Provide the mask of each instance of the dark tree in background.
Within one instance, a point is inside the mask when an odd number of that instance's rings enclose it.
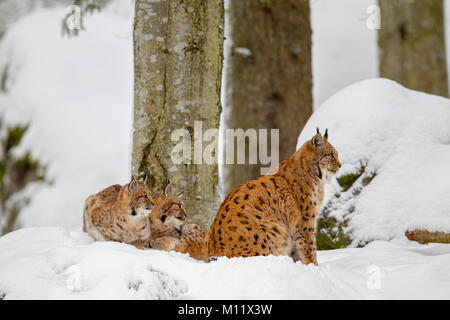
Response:
[[[280,161],[289,157],[295,150],[298,136],[312,112],[312,85],[310,8],[308,0],[285,0],[281,1],[267,0],[230,0],[229,15],[232,41],[233,45],[227,72],[227,111],[226,128],[241,129],[255,128],[280,129]],[[247,180],[260,176],[260,165],[244,164],[246,165],[226,165],[224,172],[224,188],[225,194],[234,187]]]
[[[378,33],[378,39],[380,60],[379,67],[380,76],[394,80],[411,89],[417,90],[446,97],[449,97],[448,86],[447,69],[445,43],[443,1],[439,0],[379,0],[381,12],[381,28]]]

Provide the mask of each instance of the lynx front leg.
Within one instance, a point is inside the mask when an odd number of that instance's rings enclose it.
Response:
[[[318,265],[316,255],[316,237],[315,228],[301,225],[297,227],[297,231],[295,235],[295,239],[298,250],[293,258],[296,262],[300,259],[303,264],[308,265],[310,262],[317,266]]]
[[[136,241],[132,243],[130,243],[138,249],[144,250],[149,248],[149,242],[147,241]]]
[[[178,245],[180,240],[174,237],[168,236],[164,236],[158,238],[151,241],[151,247],[154,249],[168,251],[174,250],[174,248]]]

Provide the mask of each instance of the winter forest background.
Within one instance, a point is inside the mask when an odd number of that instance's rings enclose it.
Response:
[[[173,1],[169,11],[155,5],[150,11],[146,0],[0,0],[0,236],[24,228],[0,240],[0,261],[5,261],[2,273],[28,274],[19,283],[0,276],[0,297],[133,298],[357,298],[450,298],[448,265],[450,252],[447,244],[420,245],[407,239],[426,243],[450,243],[450,185],[448,181],[450,153],[450,110],[448,74],[450,55],[450,0],[259,0],[191,1]],[[330,131],[330,140],[339,152],[343,167],[329,186],[319,221],[318,250],[347,248],[319,254],[319,265],[328,263],[328,268],[296,268],[284,258],[219,261],[214,268],[164,252],[149,253],[155,262],[149,270],[144,253],[134,254],[132,249],[118,246],[88,247],[92,240],[82,233],[82,205],[87,196],[115,183],[124,184],[145,169],[152,174],[149,185],[156,195],[170,178],[177,191],[184,191],[190,219],[208,228],[218,204],[232,187],[259,175],[259,165],[228,165],[224,166],[183,164],[177,167],[170,163],[170,132],[185,127],[192,133],[194,120],[201,120],[207,128],[280,128],[280,162],[314,134],[316,126]],[[366,287],[366,268],[371,265],[381,266],[381,273],[390,280],[379,291]],[[72,3],[82,7],[82,30],[69,30],[63,22]],[[107,271],[82,265],[88,261],[115,261],[120,260],[120,267]],[[381,7],[381,29],[368,27],[375,5]],[[42,266],[43,279],[31,276],[25,260]],[[85,278],[73,278],[73,264],[90,270]],[[7,252],[12,243],[21,243],[15,263]],[[127,279],[128,288],[110,279],[119,273]],[[249,290],[244,285],[259,277],[267,280]],[[241,276],[220,278],[219,274],[241,270]],[[127,265],[142,265],[143,269],[128,275]],[[25,245],[27,238],[41,244],[35,248]],[[432,289],[426,293],[411,290],[412,286]],[[41,291],[25,286],[32,280]],[[55,238],[64,248],[51,247]],[[71,278],[72,287],[60,286]],[[223,136],[219,146],[219,158],[223,150]],[[149,22],[159,27],[148,30]],[[213,290],[220,284],[222,292]]]

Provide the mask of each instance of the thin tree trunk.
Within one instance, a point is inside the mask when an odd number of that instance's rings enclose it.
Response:
[[[449,95],[448,86],[447,69],[445,45],[443,0],[379,0],[381,12],[381,28],[378,33],[378,39],[380,59],[379,68],[380,76],[394,80],[409,88],[446,97]]]
[[[177,129],[187,129],[194,142],[194,121],[202,121],[203,131],[212,128],[218,129],[221,110],[220,97],[222,63],[223,27],[223,1],[181,0],[136,0],[135,9],[134,38],[135,86],[134,109],[134,129],[132,163],[132,172],[135,176],[142,171],[149,171],[148,185],[156,195],[162,192],[169,178],[177,191],[184,191],[184,199],[191,220],[205,227],[210,223],[210,217],[217,207],[218,172],[217,164],[198,164],[192,163],[174,164],[170,157],[176,143],[171,140],[171,133]],[[215,144],[217,151],[217,140]]]
[[[295,150],[298,136],[312,112],[311,34],[309,1],[305,0],[230,0],[229,18],[233,45],[227,72],[227,111],[226,127],[234,129],[241,128],[245,129],[254,128],[280,129],[279,160],[287,159]],[[261,163],[254,165],[246,163],[245,165],[226,165],[224,172],[225,192],[247,180],[260,176]]]

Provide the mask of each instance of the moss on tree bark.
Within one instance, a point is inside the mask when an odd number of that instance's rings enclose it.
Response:
[[[172,148],[178,143],[171,141],[171,133],[176,129],[186,129],[193,135],[194,121],[202,121],[203,129],[218,128],[221,110],[220,97],[222,64],[223,28],[223,1],[179,0],[136,0],[135,7],[134,39],[135,82],[132,169],[133,176],[144,170],[150,173],[148,184],[154,194],[162,193],[169,178],[177,191],[184,191],[184,199],[191,220],[205,227],[209,224],[211,214],[215,211],[217,205],[218,171],[217,165],[186,163],[175,165],[171,159]]]

